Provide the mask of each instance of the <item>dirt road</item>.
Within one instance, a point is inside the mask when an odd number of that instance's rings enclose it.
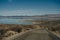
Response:
[[[35,30],[25,33],[21,35],[19,35],[19,34],[14,36],[10,38],[4,39],[5,40],[50,40],[52,39],[48,36],[48,32],[46,30],[42,30],[38,29],[40,30]]]

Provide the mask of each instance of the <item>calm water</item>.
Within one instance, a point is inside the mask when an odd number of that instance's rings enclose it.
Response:
[[[5,19],[0,19],[0,24],[32,24],[32,22],[22,22],[19,20],[26,20],[24,19],[15,19],[7,18],[3,18]]]

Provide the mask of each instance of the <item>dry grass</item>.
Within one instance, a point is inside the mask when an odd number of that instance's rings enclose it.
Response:
[[[32,29],[39,29],[41,27],[38,25],[26,25],[14,24],[0,24],[0,37],[1,39],[5,37],[11,36],[12,34],[15,35],[17,33],[25,32]]]

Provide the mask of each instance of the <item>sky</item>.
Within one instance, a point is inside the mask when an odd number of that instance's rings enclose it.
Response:
[[[0,0],[0,17],[1,15],[4,16],[27,16],[36,15],[40,15],[53,14],[60,14],[60,0]]]

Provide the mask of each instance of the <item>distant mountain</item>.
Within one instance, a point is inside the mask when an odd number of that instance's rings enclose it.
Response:
[[[60,17],[60,14],[47,14],[45,15],[34,15],[37,17]]]
[[[60,20],[60,14],[50,14],[48,15],[47,16],[48,20]]]
[[[48,14],[46,15],[41,15],[29,16],[0,16],[0,18],[11,18],[22,19],[35,19],[40,20],[38,19],[42,20],[40,19],[45,20],[60,20],[60,14]]]
[[[50,15],[46,15],[49,17],[60,17],[60,14],[48,14]]]
[[[39,17],[44,19],[53,20],[60,20],[60,14],[49,14],[45,15],[37,15],[34,17]]]

